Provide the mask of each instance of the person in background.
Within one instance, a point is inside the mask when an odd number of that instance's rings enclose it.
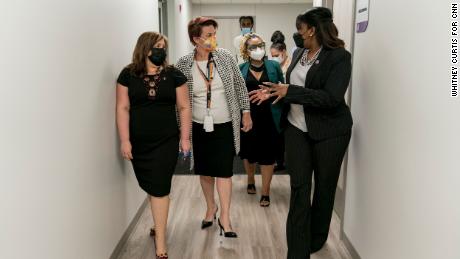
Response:
[[[253,30],[254,26],[254,20],[252,16],[241,16],[239,19],[240,28],[241,32],[240,35],[236,36],[233,41],[233,44],[235,48],[235,54],[236,52],[235,58],[237,62],[237,64],[241,64],[245,62],[241,55],[241,54],[240,50],[244,34],[245,35],[254,32]]]
[[[250,93],[252,102],[261,102],[277,96],[275,103],[279,100],[284,100],[282,122],[286,145],[286,163],[290,179],[291,189],[290,206],[286,226],[288,250],[287,259],[310,258],[310,254],[319,251],[327,241],[334,204],[335,193],[341,169],[341,165],[351,137],[353,121],[350,110],[346,103],[344,98],[351,76],[351,55],[344,47],[344,41],[338,38],[338,30],[333,21],[332,13],[329,9],[322,7],[317,7],[297,17],[296,24],[298,33],[302,36],[304,43],[304,48],[300,48],[294,53],[293,60],[287,74],[287,84],[275,84],[268,82],[261,89]],[[314,188],[313,199],[311,202],[312,182],[312,176],[314,176]]]
[[[287,53],[287,48],[285,42],[285,37],[281,31],[275,31],[272,35],[271,39],[272,43],[270,49],[271,55],[271,59],[276,61],[280,64],[283,74],[283,78],[286,78],[286,74],[287,70],[291,63],[291,59]],[[276,163],[275,167],[275,171],[280,171],[286,169],[284,164],[285,160],[285,148],[284,139],[280,133],[278,141],[279,141],[278,149],[279,148],[277,155]]]
[[[287,48],[285,42],[285,37],[281,31],[275,31],[272,35],[271,40],[272,44],[270,48],[271,55],[271,59],[278,62],[280,65],[283,72],[283,77],[285,78],[288,67],[290,66],[291,60],[287,52]]]
[[[214,195],[216,184],[220,202],[220,216],[218,222],[220,233],[225,232],[225,237],[236,238],[237,234],[232,229],[230,217],[230,210],[232,191],[233,161],[235,156],[240,150],[240,129],[244,132],[251,130],[252,124],[249,99],[243,78],[231,53],[225,49],[217,48],[216,36],[218,25],[215,20],[207,17],[197,17],[189,22],[188,31],[190,41],[195,47],[194,51],[187,55],[180,58],[177,64],[178,69],[183,72],[186,77],[189,88],[190,104],[192,108],[192,142],[195,173],[200,175],[200,181],[206,202],[207,209],[200,228],[205,229],[212,226],[218,210]]]
[[[151,229],[150,235],[154,237],[156,253],[156,258],[167,259],[166,230],[169,207],[169,197],[172,176],[174,172],[179,152],[179,143],[183,153],[188,153],[190,149],[190,139],[191,111],[188,94],[187,79],[181,72],[167,63],[166,58],[168,43],[166,37],[156,32],[145,32],[138,39],[133,55],[132,63],[122,70],[117,80],[116,117],[121,146],[121,153],[124,158],[131,161],[136,177],[141,188],[148,193],[155,227]],[[176,114],[176,105],[180,118],[180,129],[178,128]]]
[[[251,104],[251,117],[253,120],[253,129],[249,132],[241,132],[241,150],[239,155],[243,160],[245,169],[248,176],[248,181],[247,192],[250,194],[256,194],[255,181],[255,177],[256,164],[259,164],[262,177],[262,190],[260,202],[260,206],[267,207],[270,205],[270,187],[273,174],[275,161],[280,149],[279,147],[280,131],[281,104],[271,105],[268,101],[260,105]],[[241,48],[241,55],[246,62],[240,65],[240,69],[245,80],[248,91],[253,91],[258,89],[262,82],[271,82],[275,83],[284,82],[282,71],[278,62],[266,59],[265,43],[259,35],[251,33],[244,36]]]

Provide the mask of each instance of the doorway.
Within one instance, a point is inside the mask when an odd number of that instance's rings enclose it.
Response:
[[[168,36],[168,24],[167,20],[168,20],[167,4],[167,0],[160,0],[158,1],[159,27],[159,32],[164,35],[167,36]]]
[[[235,58],[239,50],[235,47],[233,42],[235,37],[240,35],[239,17],[233,16],[228,16],[226,17],[213,17],[217,22],[219,27],[218,32],[218,47],[226,49],[230,51]]]

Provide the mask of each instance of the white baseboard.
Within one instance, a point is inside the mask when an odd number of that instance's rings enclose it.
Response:
[[[341,235],[341,240],[343,245],[346,249],[347,251],[350,255],[352,259],[361,259],[360,255],[358,253],[352,244],[347,236],[343,231]]]
[[[145,209],[148,205],[148,197],[146,197],[146,198],[142,204],[139,208],[120,240],[112,253],[110,257],[110,259],[115,259],[119,258],[123,248],[128,240],[131,234],[135,228],[141,216]]]

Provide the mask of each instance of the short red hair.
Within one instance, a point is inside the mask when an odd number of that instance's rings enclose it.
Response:
[[[206,26],[210,26],[211,25],[217,29],[218,27],[218,23],[213,19],[209,17],[204,17],[200,16],[193,19],[189,22],[188,27],[188,31],[190,42],[194,45],[196,44],[195,43],[193,39],[195,37],[200,37],[202,32],[202,28]]]

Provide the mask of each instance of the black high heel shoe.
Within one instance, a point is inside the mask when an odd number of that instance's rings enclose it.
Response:
[[[205,229],[211,227],[213,225],[213,221],[216,220],[216,215],[218,211],[218,207],[216,205],[216,210],[214,214],[213,220],[211,221],[209,221],[203,220],[201,225],[201,229]]]
[[[237,238],[237,234],[234,232],[233,231],[225,232],[224,227],[221,225],[220,220],[221,219],[218,219],[218,223],[220,230],[220,235],[221,237],[223,232],[224,233],[224,237],[229,238]]]

